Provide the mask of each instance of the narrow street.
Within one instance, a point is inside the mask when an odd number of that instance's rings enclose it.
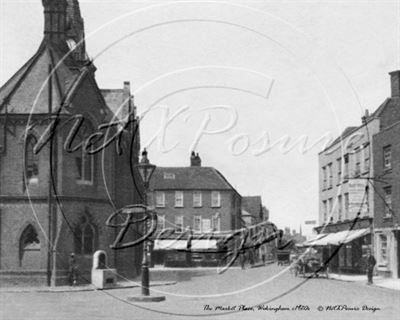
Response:
[[[92,319],[197,319],[205,317],[209,319],[336,319],[342,318],[359,319],[394,319],[400,312],[400,292],[359,283],[346,282],[321,278],[306,280],[302,278],[296,278],[288,272],[283,272],[286,268],[273,265],[243,270],[233,269],[221,275],[213,275],[193,278],[189,281],[180,282],[175,285],[154,288],[153,294],[166,294],[166,301],[158,303],[137,303],[127,302],[126,297],[141,293],[139,288],[86,292],[46,293],[1,293],[0,298],[1,319]],[[336,305],[341,305],[342,310],[334,310]],[[257,304],[264,310],[258,310]],[[240,308],[248,309],[240,312]]]

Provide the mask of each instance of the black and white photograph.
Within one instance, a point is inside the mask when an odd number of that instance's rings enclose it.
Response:
[[[198,319],[397,319],[400,313],[400,0],[0,0],[0,320]]]

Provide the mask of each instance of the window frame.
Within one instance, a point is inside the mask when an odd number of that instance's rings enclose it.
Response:
[[[174,218],[174,228],[176,233],[183,233],[184,231],[184,222],[183,215],[175,215]],[[178,229],[178,225],[182,225],[181,226],[180,230]]]
[[[165,215],[157,215],[157,231],[161,232],[161,231],[165,230]],[[161,228],[159,231],[159,227],[161,224]]]
[[[338,184],[340,184],[342,180],[342,158],[338,158],[337,161],[337,176]]]
[[[221,207],[221,192],[219,191],[212,191],[211,194],[211,207],[213,208],[217,208]],[[216,204],[214,204],[214,200],[216,200]],[[215,195],[217,196],[215,199]]]
[[[388,236],[385,234],[380,233],[379,235],[378,233],[378,265],[384,267],[386,267],[388,264]],[[384,246],[383,247],[383,242],[386,245]],[[384,242],[383,240],[384,238]]]
[[[79,255],[84,255],[86,256],[91,255],[96,251],[97,237],[97,229],[86,217],[85,219],[86,221],[80,224],[75,227],[75,238],[80,238],[74,240],[80,242],[75,242],[74,249],[75,253]],[[91,230],[92,234],[91,252],[87,252],[86,247],[87,234],[85,233],[88,226]]]
[[[323,190],[327,189],[327,167],[325,166],[323,167],[322,168],[322,172],[323,180],[322,178],[323,183],[322,188]]]
[[[201,233],[202,231],[202,216],[198,215],[194,215],[196,216],[193,216],[193,232],[196,233]],[[196,227],[196,219],[199,219],[199,227],[197,230]]]
[[[350,198],[349,197],[349,193],[344,193],[344,220],[347,220],[349,216],[349,209],[350,201],[349,203]]]
[[[349,176],[350,157],[349,154],[345,154],[343,157],[344,169],[344,180],[348,180]]]
[[[175,207],[180,208],[184,207],[184,195],[183,191],[177,191],[179,190],[175,191],[175,195],[174,204]],[[180,195],[180,197],[177,196]]]
[[[166,205],[165,196],[165,192],[163,191],[155,191],[155,206],[158,208],[164,208]],[[162,201],[161,202],[157,201],[159,200],[159,195],[163,196],[162,197]]]
[[[201,208],[202,206],[202,192],[200,191],[193,191],[193,207],[196,208]],[[196,199],[196,196],[198,196],[198,199]]]
[[[355,150],[354,148],[354,176],[357,177],[361,175],[361,150],[358,146]]]
[[[75,159],[75,164],[77,167],[77,159],[80,159],[80,163],[78,168],[78,174],[81,176],[76,178],[77,184],[86,185],[93,185],[94,181],[95,154],[89,154],[85,149],[85,133],[94,131],[90,129],[93,127],[87,123],[83,123],[76,137],[78,141],[79,148],[75,151],[74,155]],[[90,180],[86,179],[86,163],[89,159],[90,171]],[[78,152],[80,157],[76,156]]]
[[[363,148],[362,150],[363,154],[363,173],[368,173],[370,170],[370,144],[368,143],[366,143]]]
[[[35,135],[31,134],[30,133],[26,139],[25,148],[25,176],[28,184],[38,184],[39,182],[39,155],[34,153],[34,148],[38,141]]]
[[[329,163],[327,167],[328,167],[328,187],[329,189],[333,187],[333,174],[332,163]]]
[[[389,218],[393,216],[392,209],[393,211],[393,205],[392,207],[393,199],[393,190],[392,186],[388,186],[384,188],[383,187],[384,193],[384,209],[385,207],[384,214],[384,218]]]
[[[342,220],[343,210],[342,211],[343,204],[342,195],[338,195],[338,201],[337,199],[338,207],[338,221],[341,221]]]
[[[386,145],[388,146],[383,147],[383,167],[385,170],[389,170],[392,169],[392,146],[390,145]]]
[[[221,220],[218,212],[217,214],[212,216],[211,221],[211,228],[213,232],[220,232],[221,230]],[[217,224],[217,228],[215,227]],[[218,221],[217,222],[217,223],[214,222]]]

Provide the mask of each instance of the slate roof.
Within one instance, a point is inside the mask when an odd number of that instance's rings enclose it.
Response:
[[[381,118],[382,114],[386,111],[384,110],[389,110],[392,108],[398,108],[400,103],[399,101],[399,97],[389,97],[370,115],[365,118],[365,122],[367,123],[374,119]],[[363,126],[364,126],[364,123],[358,126],[352,126],[345,128],[345,129],[340,136],[335,139],[330,145],[320,152],[321,153],[327,150],[331,147],[338,143],[342,140],[349,136],[354,132]]]
[[[242,197],[242,210],[243,210],[249,213],[254,216],[259,217],[262,211],[262,201],[261,196],[246,196]]]
[[[333,146],[338,143],[344,139],[357,129],[360,127],[354,126],[348,126],[350,127],[345,128],[341,135],[335,139],[332,143],[328,145],[329,146],[325,148],[324,151],[328,149],[332,146]]]
[[[213,167],[200,167],[194,166],[192,167],[157,167],[150,181],[150,189],[153,190],[224,190],[231,190],[236,191],[221,173]],[[171,178],[172,174],[175,178]],[[164,178],[169,176],[170,178]]]
[[[64,103],[72,92],[75,84],[86,74],[91,66],[78,63],[71,56],[67,55],[69,49],[65,43],[65,46],[43,41],[38,50],[27,63],[20,68],[0,89],[0,113],[48,113],[48,88],[49,66],[54,67],[52,78],[52,91],[53,105],[58,106]]]

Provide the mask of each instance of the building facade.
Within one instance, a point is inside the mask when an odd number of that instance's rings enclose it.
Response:
[[[167,249],[162,243],[174,240],[181,239],[184,249],[188,247],[202,249],[217,249],[217,239],[242,227],[241,220],[241,196],[218,170],[214,168],[201,166],[201,160],[199,156],[192,153],[189,167],[157,167],[151,179],[149,201],[155,208],[158,218],[158,225],[152,255],[154,264],[164,264],[168,249],[172,250],[180,248],[173,246],[180,246],[178,240]],[[186,265],[190,262],[184,260],[181,265]],[[188,244],[189,237],[193,240]]]
[[[400,216],[399,218],[400,210],[400,121],[383,130],[374,136],[374,149],[373,147],[375,176],[374,185],[375,195],[374,222],[375,248],[378,272],[383,275],[389,277],[396,278],[400,278]]]
[[[371,116],[367,111],[360,126],[346,128],[340,137],[319,154],[319,226],[315,228],[319,234],[327,234],[327,236],[315,242],[315,245],[324,246],[324,256],[328,259],[331,255],[330,264],[331,270],[344,272],[363,273],[363,257],[368,249],[373,247],[373,219],[375,212],[375,202],[376,198],[373,183],[376,176],[374,162],[373,136],[400,120],[400,110],[397,90],[399,71],[390,73],[391,79],[392,94]]]
[[[269,217],[269,210],[263,205],[261,196],[244,196],[242,199],[242,214],[243,226],[249,230],[249,244],[250,248],[247,253],[248,259],[251,262],[256,263],[261,261],[264,262],[273,259],[273,255],[276,245],[276,241],[273,240],[269,241],[265,241],[269,236],[274,233],[274,226],[268,221]],[[253,245],[261,239],[261,244],[255,246]]]
[[[136,189],[129,174],[131,165],[137,164],[139,151],[138,128],[131,96],[122,107],[130,115],[119,123],[121,130],[109,125],[118,117],[106,102],[95,80],[95,67],[86,54],[83,23],[77,0],[43,0],[44,12],[44,38],[34,56],[0,88],[0,279],[2,285],[22,283],[56,285],[65,284],[67,280],[71,253],[75,254],[79,277],[77,282],[90,282],[90,271],[92,267],[92,254],[99,249],[107,251],[109,266],[117,268],[120,275],[128,277],[136,276],[140,266],[140,247],[116,252],[109,248],[119,230],[106,227],[106,220],[115,210],[139,201],[140,189]],[[127,238],[135,239],[137,235],[133,229],[127,234]]]

